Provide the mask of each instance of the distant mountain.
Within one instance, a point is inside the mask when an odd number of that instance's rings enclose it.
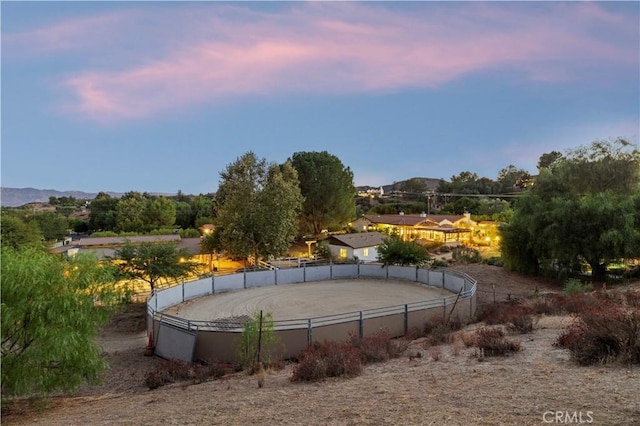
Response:
[[[0,205],[3,207],[17,207],[36,202],[48,202],[50,197],[73,197],[80,200],[93,200],[97,195],[97,193],[88,193],[80,191],[61,191],[49,189],[21,188],[10,188],[2,187],[0,190]],[[106,192],[113,197],[121,197],[122,193]]]

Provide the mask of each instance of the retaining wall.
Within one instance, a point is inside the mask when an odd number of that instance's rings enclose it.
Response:
[[[249,272],[213,277],[185,283],[155,292],[147,301],[147,329],[164,348],[175,348],[175,344],[162,340],[171,338],[180,342],[193,342],[194,348],[173,349],[163,352],[174,354],[185,361],[216,359],[220,361],[231,362],[235,360],[242,331],[243,324],[214,321],[192,321],[164,314],[161,311],[190,299],[220,292],[261,286],[286,285],[307,282],[351,278],[381,278],[406,280],[446,289],[452,292],[451,296],[414,303],[320,317],[275,321],[274,328],[278,343],[268,350],[274,356],[289,358],[298,356],[310,343],[328,340],[346,340],[353,335],[364,337],[385,329],[394,337],[399,337],[416,328],[421,329],[428,320],[440,318],[458,317],[464,320],[476,315],[476,281],[467,275],[441,270],[433,270],[411,267],[352,264],[337,264],[320,266]],[[171,333],[166,333],[169,329],[160,325],[170,325]],[[185,336],[175,336],[181,329]],[[186,338],[195,335],[195,339]]]

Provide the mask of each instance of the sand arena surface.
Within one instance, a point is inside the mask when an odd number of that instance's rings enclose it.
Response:
[[[404,304],[442,298],[455,294],[443,289],[408,281],[375,279],[346,279],[261,287],[233,291],[197,298],[167,309],[164,313],[190,320],[211,320],[248,315],[261,310],[272,313],[274,320],[296,319],[309,318]]]

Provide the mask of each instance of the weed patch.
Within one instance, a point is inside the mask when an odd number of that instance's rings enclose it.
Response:
[[[582,312],[574,323],[565,329],[555,342],[556,346],[568,349],[573,360],[580,365],[589,365],[619,362],[625,364],[640,364],[640,309],[627,309],[612,307],[603,307],[599,309],[593,309]]]
[[[467,338],[470,345],[478,348],[484,356],[505,356],[520,351],[521,347],[520,343],[505,338],[503,330],[499,328],[492,328],[484,327],[479,329],[471,336]]]
[[[423,330],[426,337],[426,345],[433,345],[448,344],[453,342],[453,332],[462,329],[464,324],[462,322],[459,318],[455,317],[447,321],[443,319],[430,320],[425,323]]]
[[[392,339],[387,331],[384,330],[361,339],[357,336],[352,334],[349,340],[349,344],[355,348],[359,352],[362,363],[365,364],[379,362],[383,362],[399,356],[408,348],[409,341],[402,339]]]
[[[169,360],[164,360],[145,375],[145,383],[149,389],[156,389],[167,384],[190,380],[196,383],[202,382],[212,378],[219,378],[225,375],[229,371],[229,367],[225,364],[215,361],[211,361],[203,363],[189,363],[173,359]]]
[[[349,343],[343,342],[326,341],[321,343],[315,343],[306,350],[302,355],[299,362],[293,370],[292,381],[318,381],[330,377],[355,377],[362,373],[361,353]]]

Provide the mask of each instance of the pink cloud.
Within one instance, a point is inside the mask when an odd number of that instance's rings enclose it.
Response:
[[[145,9],[133,11],[134,19],[113,15],[59,24],[49,29],[21,35],[23,41],[54,33],[48,46],[52,49],[72,48],[72,40],[80,39],[75,48],[111,48],[98,28],[104,27],[119,33],[119,51],[132,39],[142,48],[107,69],[74,72],[62,83],[73,95],[67,108],[96,120],[109,121],[150,116],[159,113],[227,99],[254,95],[351,93],[396,91],[414,87],[436,87],[475,72],[499,70],[518,72],[526,79],[552,81],[580,78],[586,68],[604,66],[637,67],[637,17],[616,14],[589,3],[537,4],[532,8],[525,4],[493,3],[485,4],[467,3],[448,5],[425,3],[411,6],[411,12],[383,8],[376,4],[324,3],[294,4],[279,13],[267,13],[249,9],[208,4],[195,12],[171,13],[155,10],[153,23],[166,23],[163,32],[154,25],[150,36],[139,32]],[[608,28],[609,33],[597,32],[593,29]],[[118,58],[119,52],[102,52]],[[95,35],[83,39],[83,33]]]

